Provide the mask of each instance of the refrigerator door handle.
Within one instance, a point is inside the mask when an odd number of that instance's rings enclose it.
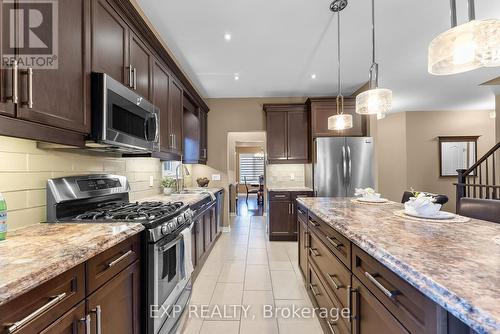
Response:
[[[350,146],[347,146],[348,162],[348,172],[349,170],[348,177],[348,182],[349,186],[350,186],[352,175],[352,166],[351,153]]]
[[[342,149],[343,165],[343,173],[344,185],[346,182],[346,175],[347,171],[346,160],[346,153],[345,146],[343,146]]]

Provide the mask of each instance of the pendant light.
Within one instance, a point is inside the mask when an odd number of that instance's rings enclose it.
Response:
[[[475,20],[475,7],[474,0],[468,0],[468,12],[469,22],[457,26],[456,0],[450,0],[451,29],[444,32],[435,38],[429,45],[428,58],[428,72],[435,75],[447,75],[461,73],[483,67],[489,67],[500,66],[500,20],[496,19],[484,20]]]
[[[392,105],[392,91],[388,89],[378,88],[378,64],[375,59],[375,17],[374,0],[372,0],[372,64],[369,73],[369,89],[357,95],[356,100],[356,113],[364,115],[369,115],[378,114],[376,115],[384,114],[389,111]]]
[[[341,54],[340,31],[340,13],[347,5],[347,0],[334,0],[330,6],[330,10],[337,13],[338,22],[337,37],[338,49],[337,47],[338,55],[337,53],[338,81],[338,91],[336,99],[336,115],[330,116],[328,119],[328,130],[335,130],[339,131],[352,128],[353,126],[353,119],[352,115],[348,114],[344,114],[344,98],[342,94],[341,69]]]

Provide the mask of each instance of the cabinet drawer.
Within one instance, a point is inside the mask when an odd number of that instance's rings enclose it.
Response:
[[[290,193],[288,192],[270,192],[269,195],[269,199],[272,201],[289,201],[290,199]]]
[[[340,262],[313,232],[310,237],[309,259],[317,265],[319,272],[324,278],[325,284],[331,294],[340,301],[343,307],[348,307],[348,299],[349,287],[351,284],[351,274],[345,267],[342,262]]]
[[[294,200],[301,197],[313,197],[314,193],[310,191],[303,191],[301,192],[292,192],[291,195],[291,199]]]
[[[297,206],[297,215],[298,219],[305,223],[307,223],[308,219],[308,210],[303,206],[299,204]]]
[[[351,245],[350,241],[326,223],[322,221],[313,214],[309,212],[308,223],[309,229],[315,233],[324,243],[337,257],[341,261],[348,267],[346,268],[351,268]]]
[[[340,305],[332,301],[328,295],[317,273],[317,268],[313,265],[308,266],[308,273],[309,285],[307,288],[315,303],[320,308],[327,310],[328,314],[327,318],[319,316],[319,319],[326,333],[345,334],[349,334],[350,332],[349,328],[346,324],[346,319],[341,318],[342,308]]]
[[[139,258],[140,250],[140,235],[136,235],[118,244],[87,261],[87,295],[94,291],[120,272]]]
[[[85,311],[85,301],[79,302],[79,304],[53,323],[48,327],[38,334],[67,334],[69,333],[74,334],[85,333],[86,328],[85,325],[85,320],[86,316]]]
[[[395,317],[412,333],[423,333],[428,334],[437,332],[437,320],[438,306],[409,284],[396,275],[358,247],[353,245],[352,259],[353,267],[353,272],[356,276]]]
[[[84,263],[69,270],[0,307],[0,332],[9,332],[8,329],[16,334],[27,333],[39,333],[53,322],[64,314],[85,297],[85,270]]]

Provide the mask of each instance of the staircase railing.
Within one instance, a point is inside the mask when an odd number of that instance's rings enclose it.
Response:
[[[482,199],[493,199],[500,200],[500,160],[497,158],[500,150],[500,142],[499,142],[473,165],[468,169],[461,169],[457,170],[458,174],[458,182],[454,184],[456,188],[457,201],[456,202],[458,213],[460,201],[461,197],[468,197]]]

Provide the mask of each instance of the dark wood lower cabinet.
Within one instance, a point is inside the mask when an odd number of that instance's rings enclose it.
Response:
[[[196,246],[196,261],[197,267],[201,262],[202,258],[205,252],[204,233],[204,225],[203,216],[202,216],[194,222],[196,231],[196,236],[195,240]]]
[[[376,298],[356,277],[353,277],[353,334],[378,334],[383,332],[385,334],[398,334],[409,333],[387,309]]]
[[[309,238],[309,233],[307,229],[307,223],[302,221],[300,218],[297,222],[298,234],[298,259],[300,268],[302,273],[307,273],[307,257]]]
[[[135,262],[87,298],[87,313],[91,315],[92,324],[91,329],[91,333],[101,334],[96,331],[96,325],[99,321],[99,315],[102,328],[100,333],[138,334],[140,330],[140,320],[139,316],[140,312],[140,262]]]
[[[138,251],[135,262],[128,265],[126,260],[131,257],[122,257],[123,261],[115,258],[113,254],[122,249],[126,249],[140,239],[138,234],[107,250],[85,262],[34,288],[28,292],[0,306],[0,333],[33,334],[37,333],[50,334],[79,334],[88,333],[97,334],[97,325],[100,319],[102,333],[139,334],[141,326],[140,305],[141,300],[140,279],[141,272],[139,255]],[[107,279],[95,290],[90,290],[95,284],[88,285],[88,281],[95,279],[94,273]],[[117,269],[112,276],[108,276],[105,270],[89,270],[92,266]],[[111,265],[106,260],[110,255],[115,264]]]
[[[269,201],[268,206],[269,238],[272,241],[296,241],[298,233],[297,225],[298,209],[296,199],[299,197],[309,197],[314,195],[312,191],[297,192],[295,191],[268,191],[268,198]]]

